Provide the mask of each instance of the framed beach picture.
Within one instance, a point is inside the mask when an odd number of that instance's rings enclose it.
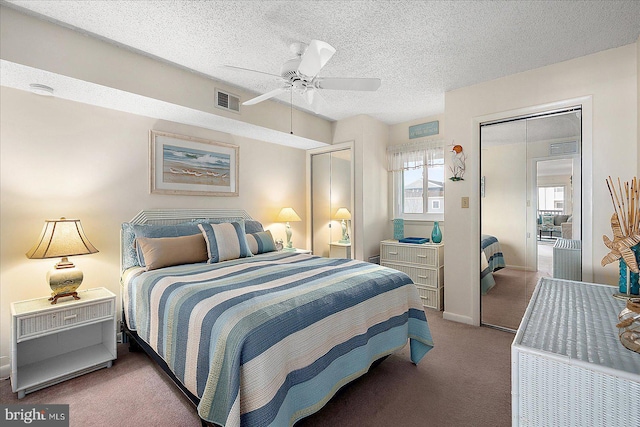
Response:
[[[150,192],[157,194],[218,196],[238,196],[239,147],[231,144],[150,130]]]

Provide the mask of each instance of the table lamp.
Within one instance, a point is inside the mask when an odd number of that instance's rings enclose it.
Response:
[[[336,212],[334,216],[334,220],[341,220],[342,234],[342,238],[338,243],[350,243],[350,238],[347,230],[347,226],[346,221],[351,220],[351,215],[348,209],[344,207],[340,207]]]
[[[29,259],[62,258],[46,276],[47,280],[52,291],[51,304],[55,304],[59,298],[71,296],[75,299],[80,299],[76,291],[83,279],[83,273],[66,257],[90,254],[99,252],[88,240],[78,219],[67,219],[63,217],[58,220],[46,220],[40,236],[33,248],[25,254]]]
[[[294,250],[291,239],[292,233],[289,222],[297,222],[302,220],[298,215],[293,208],[285,207],[280,212],[276,220],[278,222],[286,222],[286,230],[287,242],[284,250]]]

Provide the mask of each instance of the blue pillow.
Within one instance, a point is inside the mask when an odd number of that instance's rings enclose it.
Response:
[[[247,233],[246,237],[249,248],[253,255],[274,251],[276,250],[275,244],[271,232],[268,230],[255,233]]]
[[[252,257],[246,238],[244,222],[233,222],[229,223],[212,224],[210,223],[197,224],[204,236],[207,248],[209,258],[207,263],[215,263],[233,259],[248,257]]]
[[[263,225],[258,221],[252,220],[245,220],[245,230],[247,234],[251,234],[260,232],[264,231]]]

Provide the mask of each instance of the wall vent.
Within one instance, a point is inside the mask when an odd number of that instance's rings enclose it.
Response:
[[[239,97],[217,89],[215,95],[216,101],[216,107],[230,111],[239,113],[240,104]]]
[[[569,141],[571,142],[553,143],[549,144],[549,155],[554,156],[572,154],[578,154],[578,145],[577,141]]]

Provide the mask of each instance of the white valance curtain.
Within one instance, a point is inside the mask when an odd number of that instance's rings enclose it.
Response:
[[[437,159],[443,159],[444,140],[432,140],[430,141],[423,141],[391,146],[387,148],[388,171],[395,172],[425,166],[432,166]]]

